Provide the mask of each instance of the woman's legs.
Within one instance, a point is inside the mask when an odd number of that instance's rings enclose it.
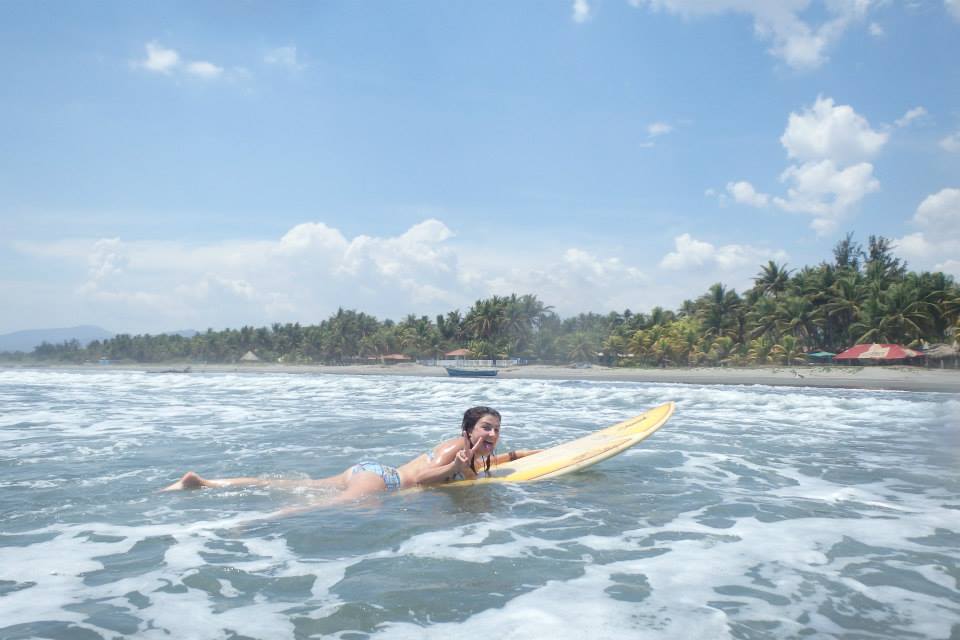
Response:
[[[343,473],[348,474],[345,487],[339,492],[316,499],[308,503],[284,508],[269,515],[265,519],[269,520],[286,517],[310,511],[338,506],[350,503],[357,503],[372,496],[382,494],[387,490],[384,481],[379,474],[367,471],[359,471],[351,473],[352,468]]]
[[[346,488],[350,469],[340,474],[327,478],[314,480],[310,479],[278,479],[251,477],[243,477],[220,479],[206,479],[191,471],[187,472],[181,479],[160,491],[167,491],[182,490],[204,488],[219,488],[233,486],[261,486],[294,488],[301,487],[310,488],[327,487]]]

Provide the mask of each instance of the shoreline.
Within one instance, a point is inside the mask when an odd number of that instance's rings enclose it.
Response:
[[[610,367],[595,365],[580,369],[569,365],[526,365],[501,367],[495,379],[532,379],[636,382],[711,385],[752,385],[955,393],[960,393],[960,370],[923,368],[907,366],[870,366],[862,367],[829,365],[763,366],[727,368],[705,367],[655,369]],[[433,377],[448,377],[443,367],[416,364],[372,365],[292,365],[265,363],[221,364],[200,364],[182,363],[148,364],[24,365],[20,363],[0,363],[0,370],[123,371],[140,371],[159,374],[184,375],[203,373],[275,373],[329,375],[387,375]],[[189,366],[189,374],[183,371]]]

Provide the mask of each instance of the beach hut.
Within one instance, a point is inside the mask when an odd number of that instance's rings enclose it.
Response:
[[[835,353],[823,351],[818,351],[820,352],[807,353],[806,356],[814,362],[821,363],[827,363],[831,361],[836,355]]]
[[[923,356],[920,352],[899,345],[889,344],[870,343],[857,345],[833,357],[835,362],[843,362],[858,361],[862,363],[871,363],[880,364],[906,360]]]
[[[463,359],[467,358],[471,353],[468,349],[464,348],[460,348],[446,353],[444,355],[446,358]]]
[[[259,362],[260,358],[251,350],[250,350],[240,358],[240,361],[248,363],[253,362]]]
[[[940,368],[957,368],[960,364],[960,349],[953,345],[945,344],[935,344],[930,346],[922,352],[928,367],[934,364]]]
[[[409,362],[413,359],[403,354],[389,354],[382,357],[384,364],[394,364],[404,362]]]

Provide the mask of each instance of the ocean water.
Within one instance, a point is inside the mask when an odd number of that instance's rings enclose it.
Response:
[[[444,638],[459,637],[576,639],[593,638],[960,638],[960,398],[946,394],[599,382],[245,374],[168,374],[0,370],[0,638]],[[501,451],[553,445],[642,412],[668,399],[678,402],[673,420],[643,444],[577,475],[525,485],[435,489],[266,521],[257,517],[316,498],[307,491],[254,488],[156,493],[190,468],[210,477],[248,475],[289,478],[330,476],[367,457],[398,465],[456,433],[464,408],[488,403],[504,413]]]

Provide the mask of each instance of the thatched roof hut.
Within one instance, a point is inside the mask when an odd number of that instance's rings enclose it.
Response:
[[[260,358],[251,350],[250,350],[240,358],[240,362],[259,362]]]
[[[935,344],[922,351],[928,366],[934,363],[941,368],[957,368],[960,364],[960,350],[957,346],[948,344]]]
[[[945,344],[937,344],[931,346],[923,352],[926,357],[934,359],[941,359],[953,357],[957,357],[960,351],[956,346]]]

